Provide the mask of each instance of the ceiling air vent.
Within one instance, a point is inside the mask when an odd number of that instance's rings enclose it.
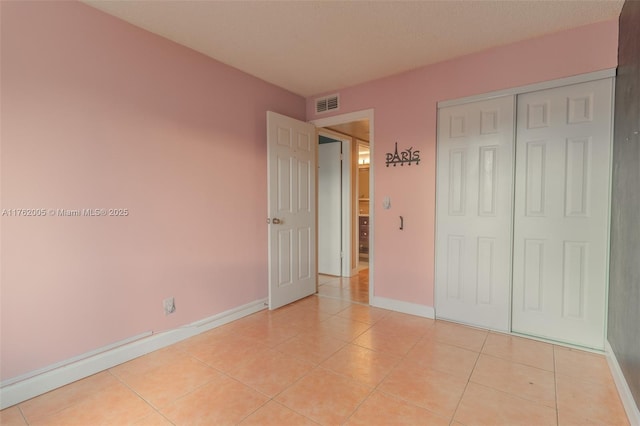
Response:
[[[316,99],[316,113],[323,113],[339,109],[339,95],[335,94],[337,95],[332,95]]]

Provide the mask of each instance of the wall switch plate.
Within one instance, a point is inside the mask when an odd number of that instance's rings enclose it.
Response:
[[[391,201],[389,196],[385,196],[383,200],[383,208],[386,209],[390,209],[391,205]]]
[[[164,299],[163,304],[165,315],[168,315],[174,312],[175,312],[175,301],[174,297],[172,297]]]

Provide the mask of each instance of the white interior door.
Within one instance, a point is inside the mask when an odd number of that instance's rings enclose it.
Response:
[[[607,79],[521,95],[518,99],[514,235],[513,294],[513,331],[599,349],[604,348],[607,278],[612,96],[612,79]]]
[[[341,276],[342,228],[342,187],[341,140],[325,143],[320,143],[318,147],[318,273]]]
[[[510,326],[510,280],[511,268],[513,167],[514,111],[514,96],[499,98],[439,109],[438,123],[436,275],[436,317],[499,330],[508,331]]]
[[[314,125],[303,122],[269,111],[267,115],[268,171],[268,183],[269,251],[269,308],[274,309],[312,294],[316,291],[316,184],[316,130]]]

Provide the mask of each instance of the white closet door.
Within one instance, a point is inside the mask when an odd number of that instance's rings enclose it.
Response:
[[[439,109],[438,127],[437,194],[436,280],[436,317],[508,332],[510,316],[511,235],[513,179],[514,96],[500,98]]]
[[[608,79],[525,94],[518,97],[514,234],[513,297],[513,331],[603,350],[605,329],[608,245],[611,128],[612,120],[612,79]]]

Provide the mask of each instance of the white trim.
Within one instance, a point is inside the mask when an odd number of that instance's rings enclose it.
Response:
[[[603,355],[605,354],[604,349],[600,349],[591,347],[582,346],[575,344],[564,342],[543,337],[536,336],[512,331],[508,332],[501,331],[497,330],[489,330],[493,331],[514,336],[551,344],[554,345],[572,349],[574,349],[595,354]]]
[[[626,380],[623,374],[614,352],[608,340],[605,343],[605,350],[608,363],[621,400],[625,409],[630,425],[640,425],[640,409],[636,403]]]
[[[374,145],[374,108],[358,111],[309,121],[317,127],[325,127],[365,119],[369,119],[369,128],[370,136],[369,140],[370,156],[370,180],[369,184],[370,196],[370,206],[369,219],[370,223],[369,234],[369,301],[371,305],[374,298],[374,279],[375,257],[375,246],[374,242],[375,238],[374,226],[375,220],[375,175],[374,171],[375,167],[374,154],[375,150]]]
[[[349,113],[347,113],[313,120],[309,121],[317,127],[325,127],[333,125],[345,123],[365,119],[373,119],[374,109],[368,109]],[[370,127],[372,127],[371,122],[370,123]],[[370,129],[370,135],[372,130]]]
[[[510,95],[516,95],[536,91],[592,81],[616,76],[616,68],[610,68],[608,69],[552,80],[526,85],[465,97],[456,99],[441,101],[437,103],[437,108],[453,106]]]
[[[433,307],[392,299],[376,296],[370,299],[371,306],[377,307],[399,312],[423,317],[433,319],[435,319],[435,312]]]
[[[92,375],[133,359],[233,321],[260,311],[266,308],[267,299],[260,299],[253,302],[226,311],[182,327],[155,334],[147,333],[90,352],[62,363],[58,363],[29,375],[22,376],[23,380],[16,378],[3,381],[0,385],[0,409],[6,408],[65,385]]]
[[[150,336],[154,333],[149,331],[117,342],[89,352],[82,354],[81,355],[58,362],[40,369],[34,370],[22,375],[9,379],[4,380],[0,384],[0,389],[11,385],[46,373],[83,360],[99,354],[134,342]]]

